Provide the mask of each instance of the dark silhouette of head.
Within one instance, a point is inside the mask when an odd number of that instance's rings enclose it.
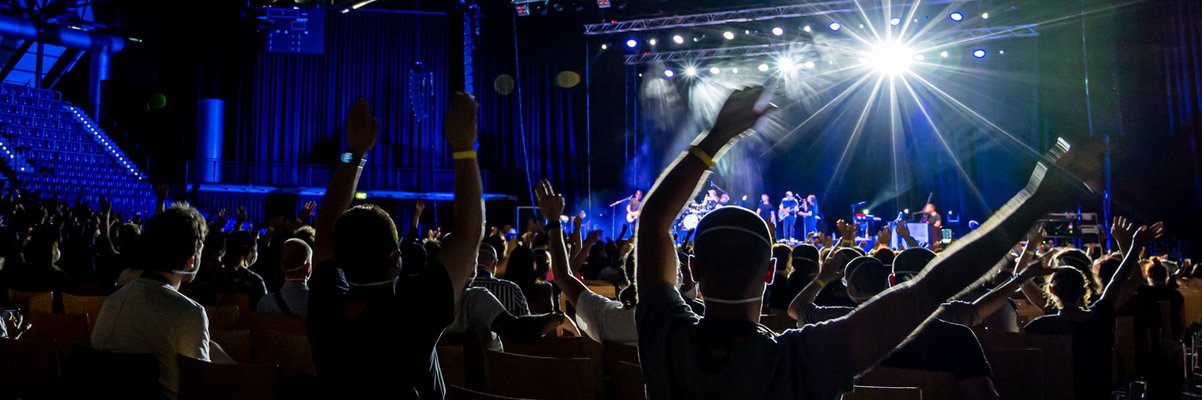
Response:
[[[333,257],[343,269],[347,280],[352,283],[365,284],[396,278],[401,272],[401,256],[398,246],[398,236],[395,225],[386,211],[375,205],[366,204],[353,207],[342,214],[335,224],[333,231]]]
[[[1050,277],[1045,287],[1049,300],[1056,308],[1062,310],[1071,307],[1081,308],[1088,304],[1090,297],[1090,292],[1087,288],[1086,275],[1073,267],[1056,267],[1054,272]]]
[[[763,295],[765,285],[771,283],[776,263],[771,256],[772,239],[766,223],[752,211],[736,207],[718,208],[704,217],[698,225],[694,242],[694,256],[691,262],[693,276],[699,284],[702,292],[706,297],[722,299],[743,299]]]

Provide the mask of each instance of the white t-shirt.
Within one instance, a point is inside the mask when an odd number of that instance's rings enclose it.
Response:
[[[292,314],[291,315],[303,317],[307,316],[308,298],[309,288],[304,282],[290,282],[284,282],[279,292]],[[271,293],[262,297],[256,307],[256,312],[275,315],[284,315],[284,313],[279,305],[275,294]]]
[[[159,361],[160,382],[164,394],[172,399],[177,398],[179,385],[177,354],[209,362],[209,336],[207,315],[203,307],[180,293],[168,284],[147,278],[140,278],[122,287],[107,298],[96,320],[91,339],[93,347],[100,350],[155,354]]]
[[[594,340],[600,342],[608,342],[638,346],[638,335],[635,324],[635,309],[625,309],[621,302],[609,299],[590,291],[584,291],[578,296],[576,312],[576,320],[578,328]]]
[[[473,333],[478,335],[484,348],[490,350],[502,350],[501,342],[497,334],[491,331],[491,324],[500,314],[506,312],[504,305],[487,289],[480,287],[467,287],[461,299],[460,308],[455,316],[455,321],[447,328],[446,332],[454,334]]]

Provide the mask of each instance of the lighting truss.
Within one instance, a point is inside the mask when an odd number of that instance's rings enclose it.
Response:
[[[656,30],[662,29],[716,25],[728,23],[770,20],[784,18],[793,18],[857,12],[859,11],[854,0],[832,0],[797,5],[768,7],[654,18],[585,25],[585,35],[597,35]],[[929,0],[922,3],[926,5],[934,5],[954,3],[962,3],[976,0]],[[900,8],[912,6],[908,3],[893,6]],[[880,8],[877,6],[865,8],[870,9]]]
[[[657,62],[678,62],[760,56],[781,54],[782,52],[803,44],[795,42],[714,48],[631,54],[625,56],[625,65],[634,65]],[[954,41],[962,44],[1009,38],[1037,37],[1038,33],[1035,29],[1035,24],[1011,26],[998,26],[944,31],[940,35],[946,35],[949,41]]]

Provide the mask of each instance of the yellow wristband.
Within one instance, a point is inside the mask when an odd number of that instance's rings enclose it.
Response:
[[[814,281],[818,286],[819,288],[820,289],[824,288],[827,284],[827,282],[821,279],[815,278]]]
[[[691,146],[689,150],[689,154],[695,157],[704,164],[707,168],[712,168],[715,163],[712,157],[703,150],[696,146]]]
[[[452,152],[452,156],[454,160],[458,160],[477,159],[477,152],[473,150],[468,150],[466,151],[462,151]]]

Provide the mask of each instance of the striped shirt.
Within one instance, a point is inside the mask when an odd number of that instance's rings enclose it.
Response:
[[[473,281],[471,286],[485,288],[495,296],[502,304],[508,312],[518,317],[523,316],[530,315],[531,313],[524,294],[520,288],[514,283],[509,281],[495,278],[492,274],[488,273],[483,270],[479,270],[477,276]]]

